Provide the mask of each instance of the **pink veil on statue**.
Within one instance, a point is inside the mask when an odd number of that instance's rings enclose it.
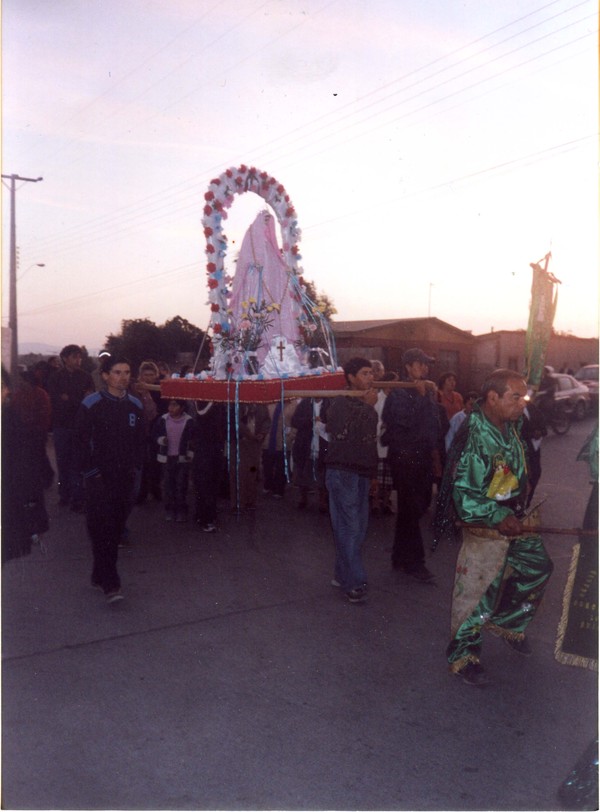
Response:
[[[269,314],[270,325],[263,335],[261,344],[257,351],[258,362],[262,364],[268,352],[271,339],[275,336],[284,336],[291,345],[299,339],[299,329],[297,317],[300,311],[300,305],[294,297],[293,275],[284,261],[277,243],[274,216],[265,210],[259,213],[243,238],[233,282],[230,303],[234,328],[239,327],[241,316],[245,309],[241,304],[253,298],[260,306],[264,300],[266,306],[275,305]]]

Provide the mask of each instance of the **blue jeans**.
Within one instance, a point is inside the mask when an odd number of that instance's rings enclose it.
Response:
[[[329,495],[330,514],[335,544],[335,578],[346,592],[366,584],[367,580],[361,557],[361,551],[368,527],[370,478],[346,471],[328,468],[326,472],[326,484]]]

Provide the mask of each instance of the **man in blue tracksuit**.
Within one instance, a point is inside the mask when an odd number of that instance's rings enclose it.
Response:
[[[127,392],[131,375],[131,366],[125,358],[107,357],[100,368],[105,385],[105,389],[90,395],[84,399],[77,414],[75,426],[78,451],[79,469],[83,475],[86,488],[87,529],[92,543],[93,558],[92,585],[103,590],[110,604],[121,599],[120,580],[117,568],[118,547],[124,533],[127,519],[132,505],[136,469],[142,468],[144,445],[143,412],[141,401]]]

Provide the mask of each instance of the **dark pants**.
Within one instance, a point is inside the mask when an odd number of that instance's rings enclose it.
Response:
[[[93,560],[92,583],[101,586],[106,594],[120,588],[120,579],[117,570],[118,547],[123,537],[128,516],[131,509],[134,476],[134,472],[124,472],[106,476],[91,477],[86,483],[86,514],[87,528],[92,544]]]
[[[78,504],[83,502],[84,494],[80,475],[77,470],[75,430],[71,428],[55,427],[53,431],[53,437],[58,473],[58,491],[61,502]]]
[[[432,489],[432,464],[430,459],[393,457],[391,461],[394,486],[397,491],[397,512],[394,543],[392,554],[393,567],[410,572],[423,566],[425,559],[423,543],[419,522],[427,510],[431,501]]]
[[[533,499],[536,487],[540,480],[542,471],[541,464],[541,449],[535,449],[530,445],[528,444],[529,467],[528,476],[529,491],[527,499],[526,507],[529,507]]]
[[[283,496],[286,483],[285,459],[283,450],[277,451],[272,451],[265,449],[262,453],[263,481],[264,489],[270,491],[276,495]]]
[[[164,482],[164,487],[165,509],[169,511],[187,511],[187,496],[189,476],[189,464],[180,462],[177,456],[167,458]]]
[[[147,440],[144,452],[144,459],[141,474],[141,479],[139,491],[135,499],[139,503],[145,503],[149,494],[157,501],[161,501],[161,485],[162,467],[156,456],[157,451],[155,442],[151,440]]]
[[[217,501],[220,493],[224,469],[224,462],[223,449],[221,445],[211,446],[207,444],[195,455],[193,462],[193,471],[192,475],[195,495],[195,520],[202,525],[215,523],[217,516]]]

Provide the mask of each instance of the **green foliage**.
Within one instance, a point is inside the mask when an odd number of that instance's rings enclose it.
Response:
[[[302,339],[300,343],[312,348],[317,348],[328,349],[328,340],[323,328],[320,318],[314,318],[318,314],[327,323],[331,323],[331,317],[337,312],[333,303],[327,295],[318,292],[314,283],[303,278],[302,282],[305,288],[305,292],[312,303],[312,307],[305,310],[308,314],[310,310],[313,315],[302,321],[304,325],[311,325],[316,326],[316,330],[312,331],[306,330],[301,327]]]
[[[121,332],[115,335],[111,334],[107,337],[104,348],[113,355],[122,355],[129,359],[135,372],[143,360],[166,361],[170,366],[176,363],[178,354],[186,352],[197,353],[201,346],[204,335],[203,331],[182,317],[177,315],[159,326],[147,318],[123,320],[121,324]],[[208,346],[204,345],[202,356],[208,357]]]
[[[314,283],[303,278],[303,283],[306,289],[306,292],[310,299],[317,305],[322,305],[322,313],[327,320],[331,320],[332,316],[337,313],[333,302],[327,295],[318,292]]]

